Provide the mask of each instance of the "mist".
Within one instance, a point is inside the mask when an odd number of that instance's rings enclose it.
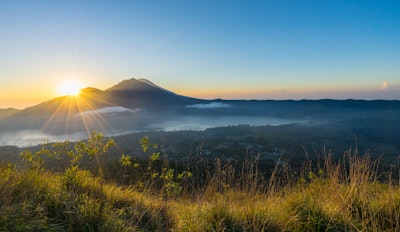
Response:
[[[304,123],[304,120],[294,120],[270,117],[258,116],[208,116],[186,115],[184,116],[173,116],[165,118],[164,120],[151,122],[144,125],[139,129],[131,128],[127,127],[123,129],[121,128],[110,130],[96,131],[104,133],[103,134],[108,137],[132,133],[150,131],[186,131],[190,130],[195,131],[202,131],[210,128],[227,126],[248,125],[254,126],[271,125],[276,126],[285,124],[300,123]],[[62,135],[58,135],[40,130],[20,130],[15,132],[4,132],[0,134],[0,146],[8,146],[27,147],[42,144],[63,141],[67,140],[72,141],[77,141],[89,138],[88,132],[84,130]]]
[[[70,140],[71,141],[76,141],[84,139],[88,137],[86,132],[81,132],[63,135],[55,135],[48,133],[46,133],[40,130],[22,130],[14,132],[4,132],[0,134],[0,146],[10,146],[25,147],[34,146],[40,144],[50,143],[60,141]]]

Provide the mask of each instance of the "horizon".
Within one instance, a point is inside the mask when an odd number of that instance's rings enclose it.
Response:
[[[229,99],[223,98],[199,98],[197,99],[206,100],[211,100],[209,101],[218,100],[229,101],[231,100],[236,101],[245,100],[268,101],[268,100],[277,101],[312,101],[331,100],[344,101],[348,100],[361,101],[400,101],[399,99],[379,99],[345,98],[300,98],[294,99],[296,98],[278,99],[267,99],[245,98],[239,98],[235,99],[233,98]],[[64,95],[55,96],[54,98],[46,99],[42,101],[35,104],[19,108],[15,107],[10,107],[0,108],[4,110],[11,109],[23,110],[27,108],[35,106],[45,102],[51,101],[58,98],[63,97],[68,97],[68,94],[62,94]],[[170,90],[164,88],[156,83],[155,83],[150,80],[143,78],[132,78],[130,79],[123,80],[120,82],[114,84],[116,85],[124,81],[135,79],[136,80],[144,80],[156,85],[156,87],[166,90],[172,93],[173,94],[177,94],[177,93],[169,91]],[[81,90],[90,89],[97,89],[101,91],[105,91],[110,88],[114,86],[115,85],[112,85],[104,89],[100,89],[92,86],[87,86],[80,88],[79,93],[75,94],[72,95],[75,96],[79,96],[81,91]],[[192,96],[186,95],[182,95],[180,96],[189,97],[194,97]],[[143,82],[147,84],[149,83],[145,82]]]
[[[103,90],[131,77],[147,79],[176,94],[202,99],[269,100],[333,99],[380,100],[400,100],[400,13],[400,2],[388,1],[350,2],[346,1],[324,2],[275,1],[267,2],[222,1],[217,3],[210,1],[194,2],[164,1],[142,2],[80,1],[80,0],[60,2],[49,1],[31,2],[17,0],[0,2],[0,31],[3,35],[0,39],[0,74],[2,78],[0,89],[0,109],[14,108],[23,109],[60,96],[57,90],[62,83],[74,80],[86,87],[93,87]]]

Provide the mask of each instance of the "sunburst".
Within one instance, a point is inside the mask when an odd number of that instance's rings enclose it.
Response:
[[[69,81],[65,81],[60,84],[57,89],[58,93],[62,96],[75,96],[79,95],[80,91],[83,87],[83,84],[77,81],[73,80],[67,80]]]
[[[96,105],[100,104],[101,105],[112,106],[113,104],[98,98],[89,93],[83,92],[81,94],[81,90],[84,86],[82,83],[76,80],[66,80],[57,86],[57,91],[61,98],[57,98],[53,103],[49,105],[52,112],[47,119],[42,128],[42,130],[51,129],[62,126],[65,122],[64,130],[64,134],[68,134],[71,132],[75,132],[75,129],[80,127],[85,130],[85,131],[89,137],[93,130],[98,130],[101,132],[105,132],[109,130],[114,131],[114,129],[101,114],[85,115],[82,114],[83,112],[90,111],[96,112]],[[71,126],[75,128],[74,130]]]

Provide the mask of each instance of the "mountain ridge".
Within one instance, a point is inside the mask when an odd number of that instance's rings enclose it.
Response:
[[[160,115],[167,115],[170,111],[187,104],[192,104],[201,101],[196,99],[175,94],[162,88],[147,80],[137,80],[133,78],[121,82],[105,90],[101,90],[96,88],[91,87],[83,88],[78,96],[63,96],[54,98],[12,113],[6,114],[5,110],[0,111],[0,129],[7,131],[13,131],[29,129],[37,129],[58,134],[69,133],[86,128],[86,130],[104,130],[106,127],[113,130],[117,127],[122,129],[138,127],[142,124],[160,117]]]
[[[61,134],[71,133],[84,130],[135,130],[148,129],[148,125],[159,124],[168,119],[175,119],[181,117],[207,117],[213,122],[213,117],[240,116],[270,117],[302,120],[315,119],[334,120],[341,118],[362,117],[363,113],[378,115],[384,111],[395,116],[400,115],[400,101],[392,100],[335,100],[331,99],[311,100],[227,100],[219,99],[211,100],[199,99],[176,94],[161,87],[146,79],[138,79],[132,78],[120,82],[105,90],[89,87],[82,89],[80,95],[75,97],[67,96],[58,97],[21,110],[0,110],[0,128],[5,131],[13,131],[29,129]],[[182,120],[182,124],[188,123]]]
[[[155,86],[154,86],[138,80],[136,78],[132,78],[130,79],[124,80],[109,88],[105,90],[106,92],[109,91],[129,91],[155,88]]]
[[[122,81],[112,87],[107,89],[104,91],[107,95],[110,102],[118,104],[118,105],[133,109],[138,108],[147,108],[153,110],[162,110],[167,107],[185,104],[189,104],[205,100],[198,99],[176,94],[161,87],[146,79],[138,79],[132,78],[127,80]]]
[[[144,92],[159,91],[177,97],[181,97],[197,101],[198,102],[209,102],[213,101],[222,102],[300,102],[325,102],[325,104],[331,104],[336,105],[342,103],[347,103],[351,102],[356,103],[379,105],[380,104],[385,105],[390,107],[397,106],[400,102],[400,100],[393,100],[375,99],[371,100],[357,99],[301,99],[297,100],[291,99],[280,100],[266,99],[223,99],[219,98],[210,100],[206,99],[201,99],[188,96],[181,95],[168,90],[154,83],[147,79],[143,78],[131,78],[129,79],[123,80],[113,86],[103,90],[93,87],[86,87],[81,89],[80,96],[92,98],[94,94],[101,95],[107,95],[109,97],[117,92]],[[47,102],[58,101],[56,100],[61,99],[68,96],[59,96],[26,108],[22,109],[6,108],[8,109],[0,108],[0,119],[4,112],[8,112],[17,113],[29,109],[33,108]],[[115,102],[109,102],[110,106]],[[142,97],[148,97],[147,95]]]
[[[19,112],[20,110],[12,108],[8,108],[4,109],[0,109],[0,119],[8,117],[13,115]]]
[[[125,80],[124,80],[113,86],[105,90],[106,92],[113,91],[139,91],[160,90],[166,93],[178,96],[182,96],[185,97],[187,96],[180,95],[166,89],[154,83],[147,79],[143,78],[135,79],[137,78],[133,78]]]

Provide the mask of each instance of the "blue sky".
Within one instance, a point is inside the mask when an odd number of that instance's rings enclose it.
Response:
[[[363,99],[400,99],[400,1],[302,1],[298,0],[268,1],[97,1],[72,0],[68,1],[42,1],[0,0],[0,108],[13,107],[22,108],[57,96],[57,85],[66,79],[76,79],[88,86],[105,89],[125,79],[134,78],[145,78],[165,88],[180,94],[202,98],[253,99],[314,99],[327,98],[344,99],[348,98]]]

